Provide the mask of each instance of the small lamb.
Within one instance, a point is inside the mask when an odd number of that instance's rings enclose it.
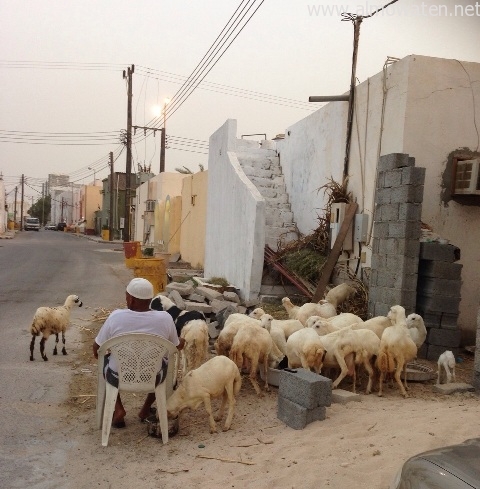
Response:
[[[241,375],[235,363],[226,356],[217,356],[209,360],[196,369],[189,371],[179,386],[167,400],[167,413],[169,418],[175,418],[185,409],[189,408],[195,410],[203,403],[208,414],[211,434],[217,432],[215,420],[219,421],[223,416],[225,408],[228,401],[228,412],[223,429],[225,431],[230,429],[234,413],[235,399],[241,389]],[[214,417],[212,412],[211,399],[222,396],[222,401],[218,414]]]
[[[53,351],[53,355],[57,355],[57,345],[59,341],[59,333],[62,333],[62,339],[63,347],[62,351],[63,355],[67,355],[65,347],[65,331],[69,325],[71,308],[76,304],[81,307],[82,303],[77,295],[69,295],[65,301],[64,306],[52,307],[39,307],[34,316],[30,331],[32,335],[30,346],[30,361],[34,360],[33,354],[35,341],[35,337],[41,334],[43,336],[40,342],[40,352],[44,361],[49,361],[45,353],[45,342],[51,334],[55,334],[56,338],[55,347]]]
[[[445,371],[446,375],[446,383],[450,383],[453,377],[454,382],[456,381],[455,372],[455,367],[456,361],[453,352],[449,350],[447,350],[440,355],[438,361],[437,385],[441,383],[441,379],[442,375],[441,374],[442,366]],[[452,372],[449,370],[452,369]]]

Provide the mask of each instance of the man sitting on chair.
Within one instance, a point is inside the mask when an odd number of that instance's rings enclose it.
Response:
[[[126,289],[126,301],[128,309],[118,309],[113,311],[100,329],[93,343],[93,354],[98,360],[98,350],[103,343],[113,337],[128,333],[144,333],[158,335],[168,340],[180,350],[183,346],[184,340],[178,337],[173,319],[167,312],[151,310],[149,306],[154,295],[152,283],[143,278],[134,278],[129,283]],[[112,422],[112,426],[119,428],[125,427],[125,419],[126,412],[118,393]],[[118,381],[117,367],[114,360],[107,355],[105,359],[104,374],[110,383]],[[143,406],[138,415],[143,422],[150,414],[151,406],[155,400],[155,393],[148,393]],[[166,363],[159,373],[160,377],[159,382],[163,381],[166,373]]]

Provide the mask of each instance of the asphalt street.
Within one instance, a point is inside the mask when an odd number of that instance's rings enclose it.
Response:
[[[69,360],[79,346],[80,328],[73,326],[66,333],[66,348],[70,355],[52,355],[55,340],[53,335],[46,343],[46,351],[49,361],[44,363],[40,355],[38,337],[35,344],[34,361],[29,360],[30,335],[28,330],[37,307],[62,305],[69,294],[77,294],[85,307],[72,309],[71,322],[78,324],[81,320],[87,328],[95,308],[113,309],[125,301],[125,287],[133,273],[125,267],[123,248],[119,243],[99,242],[61,232],[40,230],[18,232],[14,239],[0,240],[0,330],[3,338],[0,344],[0,440],[0,489],[13,488],[46,489],[66,487],[65,473],[66,453],[76,442],[62,435],[59,406],[66,398],[72,375]]]

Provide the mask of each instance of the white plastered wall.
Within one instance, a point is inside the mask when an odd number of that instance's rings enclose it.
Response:
[[[259,295],[263,266],[263,257],[265,241],[265,201],[256,188],[245,175],[239,164],[234,152],[236,144],[236,120],[228,120],[210,137],[208,175],[208,190],[205,260],[204,274],[206,278],[223,277],[238,288],[243,299],[255,298]]]

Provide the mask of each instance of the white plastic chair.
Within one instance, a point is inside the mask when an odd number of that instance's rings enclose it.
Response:
[[[174,356],[177,350],[173,343],[157,335],[140,333],[129,333],[109,339],[101,345],[98,351],[98,378],[96,416],[97,429],[102,429],[102,446],[107,446],[118,392],[149,393],[155,392],[157,408],[157,414],[159,418],[163,444],[168,443],[168,423],[166,405],[166,400],[173,391],[173,373],[175,362]],[[105,381],[103,370],[103,358],[109,352],[115,358],[118,366],[118,388]],[[163,357],[169,360],[166,377],[159,385],[155,386],[157,374],[161,369]]]

